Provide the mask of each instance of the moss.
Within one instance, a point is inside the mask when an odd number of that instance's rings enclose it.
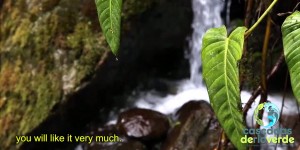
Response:
[[[77,79],[81,79],[93,73],[94,69],[92,66],[95,66],[99,58],[98,56],[103,54],[104,50],[108,50],[106,42],[104,42],[104,38],[101,33],[95,34],[90,30],[91,22],[83,21],[79,23],[78,23],[75,28],[75,32],[71,34],[67,37],[68,40],[67,45],[73,49],[75,50],[72,56],[75,58],[78,56],[80,56],[78,63],[80,65],[76,65],[76,70],[78,70],[77,77]],[[88,65],[91,64],[93,65]]]
[[[77,0],[6,0],[0,12],[0,98],[0,147],[6,149],[15,149],[14,139],[16,135],[23,135],[31,131],[45,119],[49,114],[54,105],[61,103],[68,95],[73,93],[86,77],[92,75],[104,52],[109,50],[104,38],[100,30],[99,24],[93,12],[90,16],[87,16],[89,7],[82,5],[83,1]],[[148,0],[141,2],[134,0],[125,0],[123,18],[127,19],[131,16],[144,12],[154,4],[155,0]]]
[[[35,74],[27,69],[20,66],[20,60],[17,60],[16,63],[5,63],[1,69],[0,84],[3,89],[1,89],[1,99],[6,99],[5,101],[6,103],[2,105],[1,110],[0,118],[1,130],[0,134],[7,138],[6,144],[11,143],[15,135],[19,134],[21,135],[25,134],[30,131],[33,127],[38,125],[48,114],[51,109],[54,105],[60,98],[62,96],[61,91],[61,83],[56,81],[60,81],[60,76],[53,74],[46,74],[42,71]],[[14,132],[17,128],[18,132]]]
[[[20,26],[16,29],[15,33],[12,37],[12,44],[18,45],[22,48],[27,44],[30,33],[30,30],[27,30],[28,27],[29,29],[31,24],[30,21],[27,19],[23,19],[21,23],[20,22]],[[23,38],[20,38],[21,37]]]
[[[31,0],[30,4],[29,2],[28,4],[29,4],[27,8],[28,8],[28,12],[32,14],[37,14],[45,12],[52,10],[56,6],[58,5],[60,0],[51,0],[53,1],[45,0]]]
[[[82,79],[93,72],[97,63],[100,59],[103,52],[108,50],[101,33],[92,29],[90,19],[83,16],[80,11],[77,11],[80,6],[80,0],[77,4],[69,0],[63,0],[57,1],[44,11],[30,9],[36,1],[29,2],[24,0],[17,1],[5,1],[4,7],[1,11],[0,14],[8,14],[0,17],[0,35],[5,38],[0,40],[0,107],[0,147],[7,149],[16,146],[13,143],[16,135],[23,135],[29,132],[42,122],[49,114],[54,105],[61,102],[67,95],[73,93],[75,88],[81,84]],[[43,0],[43,5],[51,0]],[[37,17],[34,12],[40,13]]]

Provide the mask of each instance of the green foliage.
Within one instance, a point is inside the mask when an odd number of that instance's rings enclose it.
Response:
[[[298,10],[288,17],[287,17],[282,26],[283,43],[285,59],[288,66],[288,68],[290,75],[292,88],[295,96],[299,103],[300,103],[300,56],[300,12]]]
[[[98,16],[101,27],[103,32],[110,47],[112,51],[115,55],[119,52],[118,51],[120,43],[120,30],[121,18],[122,0],[95,0],[98,13]]]
[[[242,117],[240,97],[239,82],[239,76],[237,62],[241,59],[244,40],[245,27],[240,27],[236,29],[232,32],[227,39],[227,34],[226,27],[224,26],[219,28],[214,28],[207,31],[203,39],[202,52],[203,74],[204,79],[207,86],[211,104],[216,114],[218,119],[224,130],[226,134],[234,145],[240,150],[247,148],[240,141],[241,137],[243,137],[242,131],[245,127]]]
[[[35,128],[51,114],[54,106],[62,103],[63,100],[68,100],[68,95],[76,92],[78,87],[93,73],[103,55],[108,49],[108,47],[101,32],[94,30],[93,18],[85,16],[81,10],[82,4],[80,0],[59,0],[58,4],[50,8],[39,7],[41,3],[53,3],[58,0],[35,0],[29,1],[23,0],[19,0],[14,2],[4,1],[11,6],[2,8],[0,13],[6,15],[0,19],[0,105],[0,149],[17,149],[21,144],[15,145],[15,135],[26,135]]]
[[[263,121],[259,118],[259,111],[263,109],[264,108],[264,104],[266,103],[262,103],[258,105],[254,112],[254,116],[255,120],[259,125],[263,126],[264,125]]]

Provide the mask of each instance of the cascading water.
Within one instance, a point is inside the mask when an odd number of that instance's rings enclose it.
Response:
[[[192,22],[193,33],[189,39],[190,53],[189,57],[190,63],[190,67],[191,77],[177,82],[173,84],[177,90],[176,94],[169,94],[163,97],[155,91],[139,92],[138,96],[133,96],[128,99],[134,99],[134,106],[141,108],[145,108],[155,110],[167,114],[173,113],[174,111],[185,103],[191,100],[204,100],[209,101],[207,90],[204,84],[202,84],[201,63],[201,59],[200,54],[201,52],[202,38],[205,32],[210,28],[214,27],[218,27],[222,25],[221,12],[223,8],[224,1],[218,0],[192,0],[192,3],[194,15],[193,24]],[[297,113],[297,106],[293,97],[291,97],[285,101],[284,107],[283,114],[291,115]],[[268,100],[274,103],[278,106],[282,106],[282,97],[279,92],[279,94],[273,94],[268,96]],[[247,122],[249,125],[253,124],[252,115],[255,109],[258,104],[260,97],[258,97],[248,112]],[[247,102],[251,95],[248,91],[242,91],[241,94],[242,104],[245,104]],[[230,8],[228,3],[225,11],[228,16]],[[226,20],[227,24],[229,21],[227,15]]]
[[[202,44],[202,38],[205,32],[210,28],[214,27],[218,27],[222,25],[222,20],[220,15],[223,7],[223,5],[222,1],[218,0],[193,0],[192,3],[194,16],[192,25],[193,31],[193,33],[189,42],[190,49],[191,51],[189,59],[190,61],[190,69],[191,79],[190,79],[195,85],[196,86],[203,86],[202,83],[202,76],[200,72],[201,66],[201,61],[200,52]]]
[[[176,83],[171,83],[176,91],[174,95],[174,92],[170,93],[165,96],[161,96],[157,91],[148,91],[144,92],[140,91],[133,91],[132,95],[128,97],[127,102],[133,102],[134,107],[152,109],[160,112],[166,114],[172,114],[180,107],[185,103],[191,100],[204,100],[209,102],[209,99],[206,87],[202,82],[201,65],[201,54],[202,38],[206,31],[211,28],[215,27],[219,27],[222,25],[221,12],[223,8],[225,0],[192,0],[192,4],[193,8],[194,16],[192,24],[193,33],[189,38],[189,50],[190,54],[188,58],[190,62],[190,78],[175,82]],[[285,108],[283,114],[294,114],[297,112],[297,108],[295,104],[295,100],[289,100],[285,101]],[[267,98],[278,106],[281,106],[281,100],[282,98],[280,94],[270,95]],[[253,124],[252,115],[258,103],[259,97],[258,97],[252,108],[248,112],[248,116],[247,121],[248,125]],[[241,95],[242,103],[245,104],[248,100],[251,95],[249,92],[243,91],[242,90]],[[120,112],[116,112],[113,110],[110,115],[110,121],[106,124],[111,124],[116,123],[117,115]],[[225,12],[227,16],[226,19],[226,24],[229,24],[229,13],[231,0],[228,0]],[[74,150],[81,150],[83,149],[80,145]],[[132,103],[128,105],[132,106]],[[265,121],[268,118],[264,118]]]
[[[185,103],[191,100],[200,100],[200,99],[208,101],[208,96],[206,88],[204,84],[202,84],[201,63],[201,57],[200,57],[202,42],[202,38],[205,32],[209,29],[214,27],[218,27],[222,25],[221,12],[223,8],[224,1],[216,0],[192,0],[192,5],[194,16],[192,24],[193,33],[189,38],[189,48],[190,54],[188,57],[190,64],[190,78],[179,81],[176,84],[177,94],[170,94],[164,97],[157,95],[156,92],[151,91],[140,93],[140,96],[138,97],[135,106],[142,108],[147,108],[156,110],[166,114],[172,113],[176,109]]]

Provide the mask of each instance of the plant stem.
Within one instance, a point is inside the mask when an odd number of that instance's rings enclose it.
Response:
[[[286,94],[287,85],[288,79],[288,74],[289,76],[288,71],[286,71],[286,74],[284,84],[284,88],[282,100],[281,109],[279,118],[281,118],[277,121],[279,121],[279,127],[280,129],[283,122],[282,116],[283,112],[284,105]],[[276,145],[275,150],[277,150],[278,143],[276,143]],[[278,135],[277,136],[278,138]]]
[[[244,7],[248,7],[247,8],[245,12],[244,26],[247,28],[249,28],[251,20],[252,20],[252,14],[253,2],[255,0],[248,0],[246,6]],[[244,45],[243,49],[242,58],[246,58],[247,56],[248,40],[249,39],[245,39],[244,41]],[[245,80],[246,76],[244,72],[241,72],[240,77],[240,90],[242,90]],[[246,64],[248,60],[246,59],[245,59],[246,63],[245,61]]]
[[[222,139],[223,135],[222,137],[224,130],[225,129],[221,129],[221,132],[220,132],[218,144],[216,150],[222,150]]]
[[[253,0],[248,0],[247,3],[247,8],[245,13],[246,13],[244,21],[245,28],[246,26],[247,28],[251,25],[250,24],[252,18],[251,13],[253,6]]]
[[[263,45],[262,54],[262,59],[261,74],[261,78],[262,94],[262,98],[266,100],[267,96],[267,83],[266,79],[267,75],[266,76],[267,60],[267,54],[269,43],[270,37],[271,31],[270,33],[271,27],[271,18],[272,17],[268,16],[266,28],[264,41]]]
[[[271,24],[271,20],[270,16],[268,16],[265,35],[263,46],[262,55],[261,78],[261,98],[259,104],[266,102],[267,100],[268,95],[267,94],[267,83],[266,74],[266,70],[267,64],[266,66],[267,60],[267,53],[270,37]],[[259,119],[262,119],[264,111],[263,110],[259,112]],[[258,124],[256,124],[256,128],[258,128],[261,126]]]
[[[246,37],[248,37],[252,32],[264,18],[273,7],[277,2],[279,0],[274,0],[267,9],[260,17],[250,29],[246,31],[245,36]]]
[[[251,107],[252,104],[260,93],[261,93],[262,88],[260,84],[255,91],[253,93],[245,105],[243,109],[243,116],[245,120],[248,111]],[[276,63],[273,67],[271,72],[268,74],[267,79],[268,80],[277,72],[279,68],[282,64],[284,61],[284,54],[282,53],[278,59]],[[299,120],[300,118],[300,113],[299,115]]]
[[[252,12],[251,14],[253,7],[253,0],[248,0],[247,3],[246,7],[247,7],[246,9],[244,22],[244,26],[247,28],[249,28],[251,20],[252,20]],[[247,40],[246,39],[244,45],[245,45],[244,49],[243,56],[246,56],[247,46]]]

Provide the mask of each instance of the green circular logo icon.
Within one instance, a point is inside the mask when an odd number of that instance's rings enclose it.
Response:
[[[278,107],[274,104],[270,102],[264,102],[266,103],[259,104],[257,108],[255,109],[254,116],[255,121],[262,127],[265,128],[270,128],[276,124],[279,119],[280,114],[279,111]],[[258,115],[259,115],[259,111],[261,111],[263,110],[268,113],[268,123],[264,123],[263,120],[260,119]]]

